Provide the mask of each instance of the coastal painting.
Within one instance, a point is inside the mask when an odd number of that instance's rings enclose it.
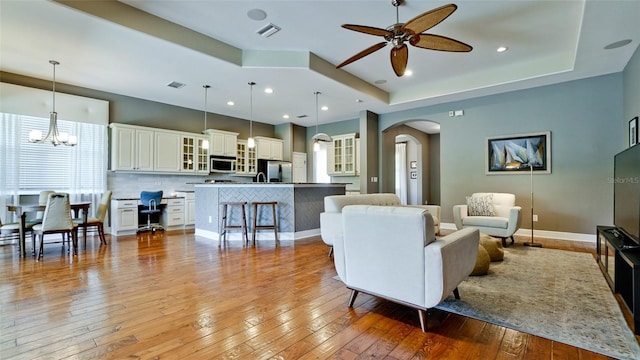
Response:
[[[551,141],[550,132],[542,132],[538,133],[493,137],[487,138],[486,147],[486,158],[487,162],[486,171],[487,174],[514,174],[533,171],[534,172],[551,173]]]

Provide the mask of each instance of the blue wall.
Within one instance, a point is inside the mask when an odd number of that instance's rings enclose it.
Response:
[[[440,190],[443,222],[453,223],[452,205],[465,203],[465,196],[482,191],[515,193],[517,204],[523,207],[523,228],[530,228],[530,178],[529,174],[507,175],[485,175],[485,147],[487,137],[547,131],[551,131],[552,174],[534,175],[534,213],[540,215],[534,229],[574,233],[595,234],[595,226],[612,224],[613,187],[610,180],[613,174],[613,156],[627,145],[621,140],[619,126],[623,115],[623,73],[609,75],[428,107],[381,116],[381,130],[400,122],[417,119],[436,121],[441,124],[440,146],[441,160],[441,186]],[[464,117],[448,117],[448,110],[464,109]]]

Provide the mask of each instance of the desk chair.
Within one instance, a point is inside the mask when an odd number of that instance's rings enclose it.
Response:
[[[43,256],[44,235],[49,234],[59,233],[63,234],[63,248],[65,241],[65,236],[72,239],[73,245],[68,245],[73,247],[73,255],[77,255],[77,229],[78,225],[74,223],[71,217],[71,209],[68,193],[51,193],[48,198],[42,222],[43,223],[34,225],[32,229],[33,244],[38,234],[40,242],[36,255],[36,260],[39,261]]]
[[[143,206],[147,207],[147,209],[141,210],[140,214],[147,214],[147,223],[145,226],[139,227],[137,231],[138,233],[146,231],[150,231],[154,232],[157,230],[165,230],[162,226],[158,224],[151,224],[151,217],[153,214],[157,214],[161,213],[161,209],[159,207],[163,194],[163,190],[151,192],[149,191],[142,191],[140,196],[140,200]]]

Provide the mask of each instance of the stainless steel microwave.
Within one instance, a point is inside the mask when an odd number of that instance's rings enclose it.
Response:
[[[210,159],[210,172],[227,173],[231,173],[236,172],[236,158],[230,157],[211,156]]]

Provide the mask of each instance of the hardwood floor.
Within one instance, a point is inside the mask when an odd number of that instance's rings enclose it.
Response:
[[[119,359],[130,358],[153,359],[352,359],[360,358],[423,359],[608,359],[588,351],[484,322],[436,311],[431,314],[429,333],[422,333],[415,310],[363,294],[359,295],[353,310],[347,307],[349,292],[341,282],[332,278],[336,275],[332,260],[327,257],[327,248],[318,237],[296,242],[284,242],[276,249],[273,241],[260,243],[255,247],[243,247],[238,241],[220,249],[215,241],[194,237],[193,232],[180,231],[108,238],[109,246],[100,246],[97,234],[75,258],[60,250],[62,244],[45,244],[44,261],[36,262],[30,257],[20,260],[16,246],[0,246],[0,359]],[[544,246],[595,253],[591,244],[541,240]],[[522,246],[522,239],[515,246]]]

